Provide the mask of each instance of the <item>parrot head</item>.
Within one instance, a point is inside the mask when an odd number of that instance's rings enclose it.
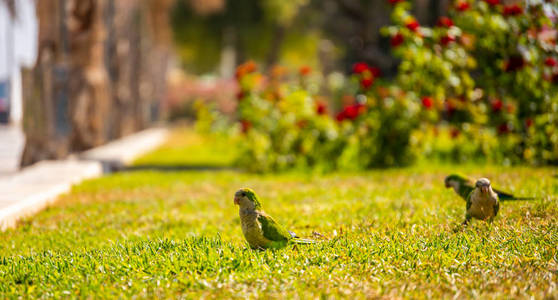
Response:
[[[448,188],[452,187],[455,189],[459,189],[460,186],[470,180],[465,176],[458,174],[451,174],[445,178],[445,187]]]
[[[234,204],[246,209],[261,209],[261,204],[258,197],[254,191],[252,189],[248,188],[241,188],[235,193],[234,198]]]
[[[486,178],[481,178],[476,181],[476,187],[480,189],[482,193],[486,194],[487,193],[488,193],[491,188],[490,181]]]

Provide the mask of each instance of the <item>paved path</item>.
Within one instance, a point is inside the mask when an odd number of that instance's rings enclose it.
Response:
[[[44,161],[23,169],[19,172],[7,171],[0,175],[0,231],[16,226],[18,221],[38,212],[55,201],[59,195],[69,192],[72,186],[86,179],[102,176],[104,172],[109,171],[115,166],[121,167],[132,162],[137,157],[157,147],[165,141],[168,133],[167,129],[160,128],[146,130],[83,153],[72,159],[56,161]],[[5,147],[7,153],[13,149],[13,145]],[[6,154],[6,158],[13,157]]]
[[[18,170],[21,157],[23,150],[25,139],[23,133],[19,128],[11,126],[6,126],[0,125],[0,177],[12,174]]]
[[[24,169],[20,172],[13,175],[0,178],[0,231],[15,226],[18,220],[31,215],[41,210],[53,202],[61,194],[66,193],[71,189],[72,185],[80,182],[86,179],[97,177],[102,175],[102,167],[100,163],[96,162],[92,162],[71,160],[63,161],[43,161]]]

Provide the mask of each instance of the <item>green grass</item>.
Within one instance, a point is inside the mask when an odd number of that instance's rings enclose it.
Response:
[[[231,297],[291,298],[341,297],[468,298],[557,297],[558,243],[558,179],[551,168],[476,166],[425,166],[403,169],[379,170],[361,173],[253,175],[229,169],[218,169],[229,165],[234,148],[223,139],[203,138],[187,130],[178,130],[167,145],[139,160],[138,165],[150,166],[145,170],[119,173],[83,183],[47,210],[21,223],[19,227],[0,234],[0,298],[77,297],[112,298],[132,297],[226,298]],[[282,250],[258,251],[247,249],[240,228],[237,208],[233,204],[233,193],[242,186],[253,187],[262,198],[265,211],[302,237],[313,237],[313,231],[328,237],[318,244],[288,247]],[[468,228],[455,233],[453,229],[463,220],[465,202],[443,186],[443,176],[454,171],[488,177],[500,187],[520,195],[539,196],[545,199],[528,202],[504,202],[494,223],[475,222]]]

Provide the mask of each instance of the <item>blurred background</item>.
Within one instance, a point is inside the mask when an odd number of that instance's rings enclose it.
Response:
[[[396,0],[58,0],[0,0],[0,125],[0,153],[22,153],[16,164],[25,166],[41,160],[63,158],[73,152],[86,150],[161,122],[198,118],[207,132],[234,128],[232,133],[261,148],[244,150],[240,157],[259,161],[260,171],[321,166],[326,169],[397,166],[411,164],[419,158],[458,162],[472,159],[507,164],[519,163],[554,164],[558,162],[556,76],[556,2],[551,0],[516,1],[512,0],[418,0],[409,2]]]

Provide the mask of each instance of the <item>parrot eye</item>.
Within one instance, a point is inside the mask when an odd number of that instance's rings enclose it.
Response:
[[[246,195],[243,191],[241,194],[242,197],[245,197]]]

